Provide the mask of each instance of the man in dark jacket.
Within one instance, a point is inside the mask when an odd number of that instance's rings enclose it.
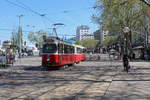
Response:
[[[123,57],[123,62],[124,70],[126,70],[126,66],[129,66],[126,64],[129,64],[125,62],[128,62],[128,58],[127,54],[124,54]]]

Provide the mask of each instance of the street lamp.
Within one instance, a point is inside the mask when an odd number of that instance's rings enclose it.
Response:
[[[127,51],[128,47],[128,34],[130,31],[129,27],[124,27],[123,31],[124,33],[124,35],[125,39],[124,37],[125,43],[125,53],[127,56],[128,52],[128,49]]]
[[[124,71],[125,69],[128,73],[129,66],[128,68],[129,65],[128,60],[128,36],[130,35],[128,35],[130,31],[129,27],[124,27],[123,31],[124,33],[124,39],[125,45],[123,46],[125,46],[124,50],[125,48],[123,55],[123,61]]]
[[[20,23],[21,17],[25,16],[22,14],[18,16],[19,18],[19,58],[21,58],[21,37],[22,39],[21,32],[21,24],[20,26],[21,21]]]

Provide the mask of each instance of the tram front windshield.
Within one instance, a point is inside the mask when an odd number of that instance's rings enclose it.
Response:
[[[56,44],[44,44],[43,47],[43,53],[56,53],[57,49],[57,48]]]

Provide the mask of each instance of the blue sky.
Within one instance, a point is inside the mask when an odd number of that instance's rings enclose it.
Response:
[[[24,15],[21,19],[21,25],[24,31],[32,31],[43,30],[50,31],[52,30],[47,28],[52,28],[52,24],[57,23],[62,23],[66,25],[64,26],[58,27],[57,31],[59,36],[61,37],[65,35],[75,35],[77,26],[83,25],[87,25],[90,27],[90,31],[91,33],[97,29],[98,29],[98,26],[97,25],[92,23],[91,18],[92,14],[96,13],[95,12],[95,10],[91,8],[95,5],[96,0],[0,0],[0,25],[0,40],[6,40],[10,39],[12,30],[16,30],[18,26],[18,15],[22,14]],[[41,14],[45,14],[46,18],[44,18],[28,10],[33,10]],[[26,40],[27,42],[27,36],[29,32],[24,32],[24,41]],[[14,4],[14,3],[20,6],[20,7],[13,5]],[[11,4],[7,1],[9,1],[13,4]],[[3,29],[9,29],[7,30],[1,30]],[[30,25],[28,28],[27,25]],[[26,7],[25,8],[25,9],[22,8]]]

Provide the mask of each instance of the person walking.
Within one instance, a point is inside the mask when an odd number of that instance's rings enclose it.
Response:
[[[127,71],[128,72],[129,67],[128,56],[129,55],[125,54],[123,56],[123,63],[124,71]]]

